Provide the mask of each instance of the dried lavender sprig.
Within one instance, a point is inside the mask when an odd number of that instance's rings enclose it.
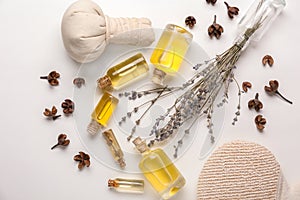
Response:
[[[190,134],[190,129],[193,127],[194,123],[199,119],[194,119],[193,121],[188,128],[184,131],[184,135],[178,140],[176,145],[172,146],[174,147],[174,151],[175,151],[173,155],[174,158],[177,158],[178,156],[178,151],[182,144],[183,144],[183,140],[186,136]],[[201,117],[200,115],[199,117]]]
[[[160,99],[153,98],[153,99],[147,101],[133,108],[133,110],[128,112],[127,113],[125,116],[123,116],[119,122],[120,127],[124,121],[125,123],[126,121],[126,117],[129,118],[131,118],[132,114],[137,112],[140,108],[152,103],[154,100],[155,102]],[[158,93],[159,95],[161,92],[161,96],[160,94],[159,98],[162,98],[170,95],[177,91],[182,89],[182,87],[170,87],[166,86],[165,89],[166,90],[161,90],[161,88],[159,88]],[[148,108],[147,111],[143,114],[145,115],[149,110]],[[155,93],[157,93],[156,91]],[[120,94],[122,94],[121,92]],[[164,93],[165,92],[167,93]]]
[[[158,95],[157,97],[152,100],[150,105],[149,106],[140,117],[137,121],[136,119],[136,126],[135,125],[134,127],[131,132],[131,133],[127,138],[127,139],[129,142],[132,138],[136,130],[136,127],[137,126],[141,125],[140,124],[140,122],[141,120],[150,109],[160,97],[163,93],[166,90],[162,90]],[[169,86],[167,86],[163,89],[165,89]]]

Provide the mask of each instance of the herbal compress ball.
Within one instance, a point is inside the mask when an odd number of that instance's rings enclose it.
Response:
[[[96,60],[103,52],[108,43],[122,44],[126,44],[140,46],[148,46],[153,42],[155,38],[153,30],[151,27],[151,21],[146,18],[111,18],[105,15],[97,4],[89,0],[79,0],[71,5],[66,11],[63,17],[61,28],[64,45],[70,57],[76,61],[82,63],[90,62]]]

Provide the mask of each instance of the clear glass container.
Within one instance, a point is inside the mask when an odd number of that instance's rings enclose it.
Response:
[[[112,188],[119,192],[130,193],[143,193],[144,191],[144,182],[143,180],[122,178],[116,178],[114,179],[109,179],[108,182],[108,187],[111,188]]]
[[[248,44],[250,40],[251,41],[258,42],[266,31],[270,26],[274,20],[282,10],[285,6],[286,4],[285,0],[256,0],[250,7],[246,13],[242,18],[238,24],[237,38],[236,38],[235,42],[237,42],[241,41],[247,37],[246,33],[247,29],[249,29],[253,27],[258,23],[260,24],[258,29],[255,32],[249,39]],[[248,45],[244,45],[244,49],[246,46]]]
[[[102,134],[105,139],[108,146],[111,152],[113,157],[119,164],[122,169],[124,169],[126,165],[124,158],[124,154],[116,138],[114,133],[113,133],[112,129],[110,129],[108,130],[103,132]]]
[[[140,169],[144,175],[154,188],[160,195],[164,199],[168,199],[175,195],[185,184],[186,181],[179,171],[172,162],[163,150],[159,148],[152,150],[149,149],[144,140],[143,142],[139,136],[133,142],[141,154],[142,152],[142,158],[139,164]]]
[[[99,130],[100,128],[104,126],[105,128],[107,125],[107,123],[111,117],[119,101],[118,99],[109,93],[108,92],[104,92],[104,93],[99,101],[96,106],[94,110],[91,115],[91,121],[88,126],[87,129],[87,130],[91,135],[95,135]]]
[[[114,66],[108,69],[105,76],[99,78],[97,82],[99,87],[102,89],[109,89],[111,88],[118,89],[127,84],[135,80],[139,77],[145,74],[149,71],[149,67],[144,57],[141,53],[137,53],[137,54]]]
[[[183,28],[179,26],[172,24],[168,24],[165,28],[151,56],[150,61],[155,67],[153,74],[152,81],[157,84],[162,85],[166,75],[169,74],[174,75],[178,71],[192,40],[193,36],[190,32]]]

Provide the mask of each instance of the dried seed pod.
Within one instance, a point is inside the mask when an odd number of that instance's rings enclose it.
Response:
[[[58,143],[54,145],[51,149],[52,150],[58,146],[60,145],[63,146],[68,146],[70,142],[70,141],[71,140],[67,139],[67,135],[65,134],[61,134],[59,135],[57,141],[58,139]]]
[[[193,28],[196,23],[196,19],[192,16],[189,16],[185,19],[185,23],[188,27],[189,25],[189,28]]]
[[[73,84],[79,88],[81,88],[81,86],[85,84],[85,79],[83,78],[77,77],[79,78],[75,78],[73,81]]]
[[[240,8],[234,7],[229,6],[227,2],[224,2],[224,4],[225,4],[227,8],[227,12],[230,19],[231,17],[231,19],[235,16],[233,15],[238,15],[239,9]]]
[[[218,1],[216,0],[206,0],[207,3],[211,3],[213,5]]]
[[[224,31],[223,27],[219,24],[216,23],[216,15],[214,15],[214,19],[213,24],[209,26],[208,30],[208,34],[210,37],[211,39],[214,35],[217,39],[219,39],[221,35]]]
[[[246,81],[242,83],[242,88],[244,92],[247,92],[249,87],[250,89],[252,86],[252,84],[250,82]]]
[[[73,101],[69,99],[65,99],[63,103],[61,105],[62,109],[63,107],[63,112],[66,114],[72,114],[74,110],[75,106]]]
[[[261,131],[266,127],[264,125],[266,124],[266,120],[265,117],[264,119],[262,115],[258,115],[255,117],[255,121],[254,119],[257,129]]]
[[[62,116],[60,115],[55,115],[57,114],[57,110],[55,106],[53,106],[51,110],[47,108],[45,108],[44,113],[43,111],[44,116],[51,118],[54,120],[55,120],[60,117]]]
[[[56,86],[59,85],[59,81],[56,79],[60,78],[60,74],[59,73],[55,71],[51,71],[48,75],[49,76],[41,76],[40,79],[47,79],[49,84],[52,86]]]
[[[250,100],[248,103],[248,108],[250,109],[254,108],[257,112],[261,110],[263,107],[263,105],[261,101],[260,102],[258,98],[259,94],[257,93],[256,92],[255,99]]]
[[[292,102],[283,96],[278,90],[279,86],[279,82],[276,80],[270,80],[269,82],[269,86],[265,86],[264,89],[269,95],[273,95],[277,94],[278,95],[287,102],[291,104],[292,104]]]
[[[90,165],[90,156],[87,154],[83,152],[79,152],[79,154],[74,156],[73,160],[74,158],[74,160],[79,162],[78,165],[78,167],[80,170],[83,169],[84,166],[89,167]]]
[[[269,55],[265,55],[262,59],[262,64],[265,66],[267,63],[270,67],[274,64],[274,60],[273,57]]]

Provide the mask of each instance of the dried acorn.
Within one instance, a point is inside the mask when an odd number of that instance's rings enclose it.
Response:
[[[264,88],[265,90],[269,95],[273,95],[277,94],[278,95],[287,102],[291,104],[293,104],[293,103],[282,95],[278,90],[279,86],[279,82],[276,80],[270,80],[269,82],[269,86],[265,86]]]
[[[261,131],[266,127],[264,125],[266,124],[266,120],[265,117],[264,119],[262,115],[258,115],[255,117],[255,121],[254,119],[257,129]]]
[[[83,152],[79,152],[79,154],[74,156],[73,160],[74,158],[74,160],[79,162],[78,165],[78,167],[80,170],[83,169],[84,166],[89,167],[90,165],[90,156],[87,154]]]
[[[70,142],[70,141],[71,140],[67,139],[67,135],[65,134],[61,134],[59,135],[57,141],[58,139],[58,143],[54,145],[51,149],[52,150],[58,146],[60,145],[63,146],[68,146]]]
[[[234,7],[229,6],[227,2],[224,2],[225,6],[226,4],[227,9],[227,13],[230,19],[231,17],[231,19],[235,16],[233,15],[238,15],[239,9],[240,8]]]
[[[216,23],[216,15],[214,15],[214,20],[213,24],[209,26],[208,30],[208,34],[210,37],[211,39],[214,35],[217,39],[219,39],[221,35],[224,31],[223,27],[219,24]]]
[[[254,108],[257,112],[263,108],[263,105],[261,101],[260,102],[258,98],[259,94],[257,93],[256,92],[255,99],[250,100],[248,103],[248,108],[250,109]]]
[[[41,76],[40,79],[47,79],[49,84],[52,86],[56,86],[59,85],[59,81],[56,79],[60,78],[60,74],[59,73],[55,71],[51,71],[48,75],[49,76]]]
[[[62,109],[63,107],[63,112],[66,114],[72,114],[74,110],[75,106],[73,101],[69,99],[65,99],[63,103],[61,105]]]
[[[196,19],[192,16],[189,16],[185,19],[185,23],[188,27],[189,25],[189,28],[193,28],[196,23]]]
[[[51,119],[55,120],[60,117],[62,116],[60,115],[55,115],[57,114],[57,110],[55,106],[53,106],[51,110],[47,108],[46,107],[43,113],[44,115],[45,116],[49,118],[53,118]]]
[[[216,0],[206,0],[207,3],[211,3],[213,5],[218,1]]]

